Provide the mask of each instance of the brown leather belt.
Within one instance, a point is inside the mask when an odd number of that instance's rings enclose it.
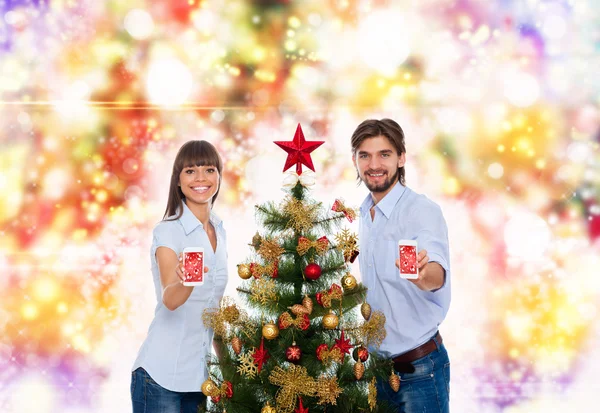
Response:
[[[439,331],[434,337],[425,343],[418,347],[400,355],[392,359],[394,363],[409,363],[425,356],[438,349],[438,345],[442,345],[442,338]]]

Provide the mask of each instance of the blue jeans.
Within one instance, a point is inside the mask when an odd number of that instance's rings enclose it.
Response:
[[[450,363],[446,349],[442,343],[436,350],[426,356],[412,362],[415,369],[414,373],[396,373],[401,377],[400,391],[394,392],[387,381],[377,381],[377,397],[381,400],[385,400],[394,408],[396,413],[449,413],[449,405]]]
[[[206,399],[202,392],[175,392],[168,390],[157,384],[143,368],[139,368],[132,372],[131,389],[131,394],[133,409],[133,413],[197,413],[199,406],[203,404]]]

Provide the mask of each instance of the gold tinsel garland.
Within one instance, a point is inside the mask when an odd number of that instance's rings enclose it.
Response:
[[[263,239],[257,252],[264,260],[272,262],[278,259],[283,253],[285,249],[281,247],[276,239]]]
[[[263,277],[253,281],[250,288],[251,296],[254,300],[259,302],[264,305],[271,301],[277,301],[276,286],[276,282],[271,278],[267,278]]]
[[[287,226],[288,228],[292,228],[298,232],[303,232],[307,231],[312,227],[317,215],[319,208],[315,205],[310,205],[300,200],[293,197],[287,197],[283,204],[282,208],[284,213],[290,217]]]
[[[229,340],[229,334],[228,334],[233,327],[243,327],[247,321],[247,314],[244,310],[240,310],[231,297],[224,296],[221,299],[217,308],[208,308],[203,311],[202,319],[205,326],[214,330],[214,336],[221,337],[225,340]]]
[[[319,400],[317,404],[321,405],[326,403],[336,405],[337,399],[342,392],[343,391],[340,387],[336,376],[332,377],[321,376],[318,381],[317,386],[317,396]]]
[[[384,326],[386,319],[385,315],[380,311],[374,311],[369,320],[364,322],[360,328],[364,341],[365,346],[373,346],[378,347],[381,345],[387,334]]]
[[[317,391],[317,383],[314,378],[308,375],[306,368],[301,366],[292,365],[286,370],[278,366],[272,371],[269,377],[269,381],[273,384],[280,387],[276,396],[277,409],[278,413],[291,413],[295,408],[297,399],[299,395],[314,396]]]
[[[377,397],[376,379],[374,377],[369,384],[368,389],[368,403],[371,411],[376,407]]]

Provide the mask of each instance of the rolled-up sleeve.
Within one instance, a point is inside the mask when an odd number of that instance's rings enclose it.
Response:
[[[429,201],[426,205],[416,211],[415,223],[418,229],[417,238],[418,249],[421,250],[425,249],[429,258],[429,262],[437,262],[445,271],[444,285],[446,285],[450,272],[450,267],[448,233],[447,225],[440,207]]]

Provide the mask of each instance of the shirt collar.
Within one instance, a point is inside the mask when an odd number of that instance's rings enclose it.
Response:
[[[406,190],[406,187],[397,182],[392,189],[384,198],[380,200],[377,204],[378,209],[389,219],[391,215],[393,209]],[[373,206],[374,202],[372,197],[370,193],[369,193],[361,205],[360,210],[362,214],[366,212]]]
[[[182,202],[183,212],[179,219],[184,229],[186,235],[190,234],[194,230],[199,226],[203,227],[202,223],[198,219],[191,211],[184,202]],[[211,212],[210,215],[210,220],[216,228],[222,226],[222,221],[215,213]]]

